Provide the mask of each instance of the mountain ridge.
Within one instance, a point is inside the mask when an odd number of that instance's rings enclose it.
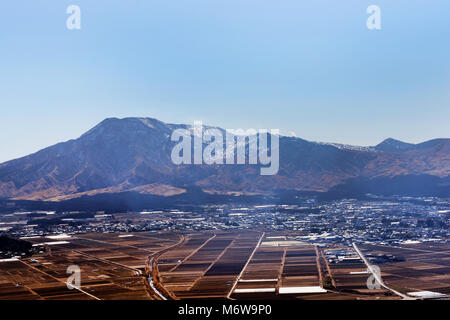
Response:
[[[271,194],[274,190],[327,191],[354,178],[372,179],[382,177],[390,178],[401,175],[429,175],[446,178],[450,173],[450,139],[435,139],[416,144],[410,144],[390,138],[373,147],[350,148],[346,145],[311,142],[300,138],[280,136],[280,168],[278,174],[273,176],[260,176],[258,168],[253,165],[176,165],[171,162],[170,153],[175,143],[170,140],[171,131],[182,128],[193,131],[190,125],[165,123],[154,118],[128,118],[107,118],[77,138],[55,144],[29,155],[0,164],[0,197],[10,199],[59,201],[80,196],[131,191],[136,191],[143,194],[170,195],[182,193],[189,186],[197,186],[208,192],[226,194]]]

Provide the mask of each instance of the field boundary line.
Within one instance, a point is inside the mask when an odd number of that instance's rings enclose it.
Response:
[[[58,280],[57,281],[70,286],[79,291],[95,299],[96,300],[103,300],[87,292],[82,289],[67,283],[68,282],[63,281],[58,278],[51,275],[37,268],[36,268],[21,260],[19,260],[20,262],[30,268],[56,280]],[[42,298],[46,299],[43,297],[42,297]]]
[[[256,252],[260,245],[265,235],[265,232],[263,232],[258,241],[258,242],[255,247],[248,259],[246,263],[238,276],[235,281],[232,287],[227,296],[227,299],[232,299],[231,296],[240,279],[245,271],[245,270]]]

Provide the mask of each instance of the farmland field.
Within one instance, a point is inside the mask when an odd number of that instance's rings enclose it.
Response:
[[[243,231],[209,231],[184,233],[164,232],[114,233],[96,233],[51,237],[34,237],[25,240],[46,249],[27,258],[0,260],[0,299],[90,300],[147,299],[264,299],[295,299],[318,300],[353,299],[402,299],[394,291],[404,294],[427,291],[450,295],[450,246],[444,243],[428,244],[411,244],[392,247],[366,244],[360,246],[365,256],[380,268],[383,281],[387,287],[369,288],[367,282],[370,275],[365,264],[353,248],[346,246],[319,246],[291,239],[289,234],[275,234],[249,230]],[[81,287],[68,289],[66,282],[70,275],[67,271],[68,266],[78,266],[81,272]]]

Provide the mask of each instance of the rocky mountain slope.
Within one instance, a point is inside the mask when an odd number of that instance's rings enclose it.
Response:
[[[389,138],[376,146],[368,148],[344,148],[337,145],[311,142],[298,138],[280,136],[279,144],[280,169],[274,176],[261,176],[259,165],[174,165],[171,160],[171,152],[174,145],[170,138],[173,130],[180,128],[193,129],[186,125],[167,124],[152,118],[108,118],[78,138],[57,144],[30,155],[0,164],[0,198],[56,201],[103,193],[116,193],[126,191],[167,196],[183,193],[188,186],[197,186],[210,193],[234,194],[271,194],[284,190],[325,191],[357,178],[367,181],[383,178],[389,183],[389,179],[400,176],[423,175],[446,179],[450,174],[450,139],[437,139],[418,144],[409,144]]]

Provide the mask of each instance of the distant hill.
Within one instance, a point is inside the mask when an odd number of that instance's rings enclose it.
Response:
[[[10,258],[16,256],[29,255],[32,248],[32,244],[26,241],[18,239],[14,239],[0,234],[0,258]]]
[[[123,192],[131,192],[145,195],[172,196],[182,194],[191,186],[200,187],[205,193],[229,194],[270,195],[276,192],[290,190],[323,192],[336,189],[358,179],[367,183],[376,182],[379,190],[383,189],[380,183],[388,185],[397,177],[414,176],[428,176],[438,178],[426,181],[432,184],[440,184],[450,175],[450,139],[437,139],[418,144],[409,144],[389,138],[375,147],[348,147],[344,145],[318,143],[292,137],[280,136],[280,168],[278,174],[273,176],[261,176],[257,165],[176,165],[172,163],[170,156],[174,143],[169,139],[173,130],[179,128],[192,129],[189,125],[169,124],[150,118],[107,118],[79,138],[56,144],[28,156],[0,164],[0,198],[12,199],[59,201],[103,194],[115,194]],[[403,190],[401,181],[405,182],[404,190],[409,190],[411,181],[417,180],[395,179],[399,182],[397,190]],[[442,192],[442,188],[429,188]]]
[[[376,150],[390,152],[401,152],[410,150],[415,149],[416,145],[404,142],[390,138],[388,138],[376,146],[375,147]]]

